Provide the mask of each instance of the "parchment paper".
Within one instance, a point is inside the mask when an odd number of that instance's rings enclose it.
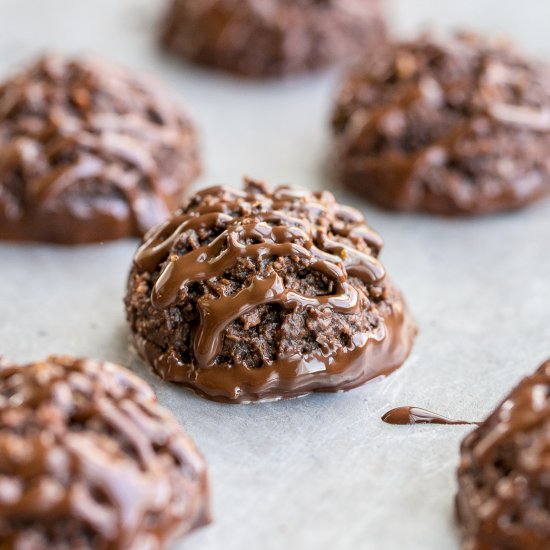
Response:
[[[404,368],[390,377],[345,394],[312,396],[292,401],[246,406],[228,406],[205,401],[182,389],[160,382],[129,349],[122,303],[128,269],[137,241],[72,248],[0,245],[0,353],[17,360],[39,359],[50,353],[69,353],[113,360],[130,367],[154,385],[161,402],[171,409],[195,440],[209,462],[214,523],[186,539],[178,547],[186,550],[371,549],[403,549],[436,550],[459,548],[453,519],[454,473],[458,460],[458,444],[470,427],[446,426],[389,427],[379,419],[389,407],[406,404],[427,407],[446,415],[476,420],[484,417],[522,375],[532,372],[550,353],[550,201],[521,212],[481,219],[453,220],[383,213],[336,188],[337,197],[361,208],[387,242],[382,258],[390,275],[403,290],[421,330],[414,351]],[[199,185],[223,182],[238,185],[243,174],[311,187],[335,188],[323,170],[330,143],[327,122],[336,74],[324,74],[281,83],[249,83],[195,69],[163,58],[155,48],[153,31],[162,3],[149,0],[47,0],[0,0],[0,70],[3,75],[45,47],[66,52],[97,52],[130,66],[154,72],[187,101],[200,125],[205,172]],[[404,0],[395,3],[395,27],[406,34],[424,23],[430,13],[443,23],[475,21],[480,27],[513,30],[533,50],[550,51],[542,25],[550,16],[548,2],[530,0],[531,11],[517,11],[518,3],[493,0],[463,2]]]

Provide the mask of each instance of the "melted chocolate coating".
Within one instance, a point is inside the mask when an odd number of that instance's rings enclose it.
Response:
[[[186,114],[153,82],[122,69],[91,59],[78,61],[47,55],[23,72],[10,78],[0,85],[0,239],[44,241],[68,244],[103,241],[131,236],[141,236],[152,226],[162,221],[179,202],[182,193],[199,173],[195,130]]]
[[[195,62],[251,77],[269,77],[312,70],[354,57],[361,52],[369,51],[385,40],[386,31],[378,0],[207,0],[200,2],[193,0],[172,0],[162,31],[162,44],[177,55]]]
[[[550,461],[550,360],[537,369],[534,375],[526,377],[481,425],[464,439],[461,448],[461,461],[458,470],[458,481],[457,510],[464,541],[463,548],[469,550],[542,550],[550,547]]]
[[[127,370],[112,364],[67,357],[50,357],[45,361],[22,366],[0,361],[0,547],[13,549],[98,550],[161,550],[173,539],[209,521],[206,467],[200,454],[169,413],[158,405],[151,387]]]
[[[470,35],[459,35],[443,43],[426,36],[414,42],[399,43],[378,49],[346,76],[336,101],[333,118],[338,170],[344,184],[381,206],[395,210],[422,211],[447,215],[479,214],[516,208],[536,200],[550,192],[550,73],[549,68],[522,56],[509,46]]]
[[[399,292],[390,283],[378,258],[383,243],[357,210],[337,204],[331,192],[312,193],[283,186],[271,190],[261,183],[248,180],[244,192],[218,186],[199,192],[167,222],[150,231],[135,256],[126,298],[127,315],[139,352],[162,378],[189,386],[206,397],[222,401],[243,402],[304,395],[312,391],[334,391],[350,389],[400,366],[408,355],[416,330]]]

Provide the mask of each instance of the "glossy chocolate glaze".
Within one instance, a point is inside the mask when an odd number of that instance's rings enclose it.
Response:
[[[383,207],[398,210],[416,210],[448,215],[480,214],[521,207],[550,193],[550,69],[514,50],[510,45],[469,34],[461,34],[443,41],[426,35],[415,41],[396,43],[376,51],[346,76],[337,99],[333,116],[338,169],[345,184]],[[507,158],[507,168],[503,167],[502,158]]]
[[[184,365],[175,353],[161,353],[141,335],[136,335],[137,348],[163,378],[187,385],[212,398],[227,401],[245,401],[297,396],[318,390],[335,391],[354,387],[374,377],[390,372],[404,362],[416,331],[399,294],[386,316],[368,333],[355,333],[346,349],[275,358],[254,369],[238,364],[221,366],[215,362],[220,355],[227,326],[259,306],[275,304],[290,312],[324,308],[345,315],[360,315],[366,303],[365,288],[386,283],[384,268],[376,256],[382,245],[380,237],[366,225],[358,211],[330,202],[342,222],[335,232],[344,239],[339,240],[325,228],[313,221],[325,211],[321,196],[281,186],[272,193],[252,182],[245,192],[214,187],[202,193],[223,197],[218,203],[202,205],[199,194],[190,213],[176,213],[173,218],[150,232],[135,256],[135,270],[148,273],[161,268],[151,293],[151,305],[157,309],[169,309],[187,295],[189,284],[219,279],[240,260],[272,261],[278,257],[288,257],[305,262],[309,270],[321,274],[329,282],[330,294],[307,296],[285,286],[284,274],[273,271],[266,277],[252,277],[247,285],[231,295],[202,296],[197,303],[200,317],[193,336],[193,368]],[[181,255],[172,253],[179,238],[187,232],[216,228],[220,229],[215,239]],[[352,245],[353,239],[364,241],[363,252]],[[355,279],[361,280],[363,286],[356,284]]]
[[[404,406],[392,409],[385,413],[380,419],[389,424],[396,425],[434,424],[449,425],[479,425],[479,422],[474,422],[462,420],[453,420],[428,410],[416,407],[408,406]]]
[[[189,438],[180,429],[174,418],[158,405],[150,387],[128,371],[112,364],[67,357],[51,357],[47,361],[21,366],[2,361],[0,365],[0,541],[12,548],[32,548],[38,550],[58,547],[115,550],[161,549],[174,538],[209,521],[206,471],[204,461]]]
[[[195,132],[191,122],[164,91],[145,78],[94,59],[69,60],[56,56],[46,56],[24,71],[0,84],[0,239],[49,241],[69,244],[143,235],[149,228],[163,220],[179,202],[183,191],[199,172]]]
[[[548,459],[550,447],[550,360],[539,368],[534,374],[523,379],[480,426],[465,438],[461,446],[461,459],[457,474],[458,478],[457,511],[463,534],[464,548],[475,550],[509,549],[542,550],[550,547],[550,490],[548,482],[550,475],[550,463]]]

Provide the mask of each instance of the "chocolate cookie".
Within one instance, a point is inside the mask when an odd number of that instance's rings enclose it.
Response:
[[[208,522],[206,465],[198,451],[170,414],[158,405],[150,387],[128,371],[113,364],[67,357],[50,357],[45,361],[22,366],[0,361],[0,548],[19,550],[160,550],[176,537]]]
[[[524,379],[497,408],[482,425],[464,439],[461,448],[462,457],[458,471],[457,511],[463,534],[465,550],[542,550],[550,547],[550,462],[548,458],[550,450],[550,360],[539,368],[535,374]]]
[[[41,59],[22,73],[12,77],[0,85],[0,239],[44,241],[69,244],[101,241],[131,236],[141,236],[147,229],[163,220],[180,201],[182,192],[192,182],[199,172],[195,131],[189,119],[167,94],[146,78],[96,60],[70,60],[50,55]]]
[[[378,0],[210,0],[199,2],[195,0],[172,0],[162,31],[162,42],[165,47],[181,57],[206,65],[248,76],[265,77],[308,71],[348,59],[363,51],[369,51],[380,44],[385,38],[385,28]]]
[[[348,390],[399,367],[408,356],[416,330],[401,296],[389,280],[378,258],[383,243],[379,235],[369,228],[359,211],[338,204],[330,192],[313,193],[284,186],[272,190],[260,182],[247,181],[244,191],[214,186],[195,195],[169,220],[150,232],[134,258],[125,301],[128,319],[138,350],[162,378],[188,386],[206,397],[221,401],[242,402],[300,396],[310,392]]]
[[[508,45],[469,35],[458,35],[443,43],[427,36],[413,42],[394,44],[369,53],[363,63],[347,75],[337,98],[333,118],[338,167],[343,183],[383,207],[399,210],[428,212],[447,215],[488,213],[520,207],[550,193],[550,72],[548,68],[523,56]]]

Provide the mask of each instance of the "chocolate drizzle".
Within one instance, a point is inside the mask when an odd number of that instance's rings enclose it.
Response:
[[[382,244],[380,237],[368,227],[357,211],[337,204],[327,192],[313,194],[283,186],[271,191],[256,182],[249,181],[244,192],[219,187],[206,190],[196,196],[189,207],[175,214],[172,219],[150,232],[135,256],[136,272],[157,273],[151,293],[151,305],[158,310],[170,309],[188,299],[190,287],[195,283],[215,285],[217,291],[196,298],[199,315],[193,336],[194,386],[201,378],[220,377],[218,363],[229,326],[261,306],[278,306],[292,314],[314,310],[329,310],[335,314],[361,316],[368,306],[367,289],[385,286],[385,271],[377,256]],[[306,357],[265,358],[262,368],[246,369],[249,373],[238,383],[240,365],[232,365],[226,375],[235,379],[231,399],[238,399],[243,392],[241,386],[249,378],[266,377],[268,370],[281,374],[289,367],[288,377],[298,376],[296,370],[309,373],[337,369],[335,358],[345,362],[357,353],[357,344],[364,348],[370,338],[377,342],[390,338],[383,324],[377,323],[366,338],[351,337],[348,351],[327,351]],[[307,295],[287,285],[287,273],[268,267],[285,258],[321,279],[328,291]],[[230,272],[241,266],[264,266],[265,273],[248,277],[242,287],[230,292],[218,284]],[[169,379],[185,382],[186,375],[176,375],[175,371],[187,371],[174,354],[168,354],[160,366],[158,357],[153,360],[156,369]],[[152,350],[144,337],[137,340],[142,352],[148,358]],[[409,327],[403,345],[399,344],[399,355],[409,346],[413,328]],[[182,243],[192,241],[196,244],[183,254],[177,252]],[[194,236],[202,234],[214,236],[199,243]],[[400,305],[396,302],[394,314],[403,315]],[[210,379],[204,393],[211,394]],[[207,371],[213,368],[216,375]]]
[[[381,418],[384,422],[394,425],[436,424],[447,425],[479,425],[479,422],[474,422],[462,420],[452,420],[433,412],[421,408],[409,406],[404,406],[392,409],[384,414]]]
[[[140,547],[161,548],[175,537],[209,521],[205,464],[194,445],[181,430],[171,415],[158,406],[151,388],[128,371],[111,364],[66,357],[51,357],[46,361],[25,366],[18,366],[4,362],[0,366],[0,540],[11,548],[27,547],[26,542],[33,541],[32,548],[116,548],[121,550]]]
[[[74,61],[48,55],[23,72],[0,85],[0,239],[46,240],[65,243],[96,241],[142,234],[168,215],[171,207],[175,207],[183,190],[197,175],[199,168],[197,157],[195,132],[189,119],[153,82],[119,68],[93,60]]]

